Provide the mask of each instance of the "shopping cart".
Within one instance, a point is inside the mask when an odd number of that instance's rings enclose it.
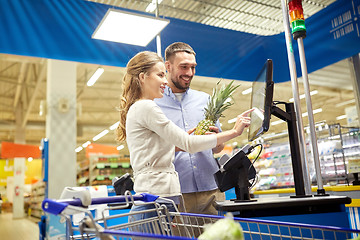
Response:
[[[101,217],[94,218],[93,212],[83,207],[79,199],[63,200],[58,200],[44,199],[42,206],[44,211],[52,214],[59,215],[65,218],[67,223],[66,232],[66,239],[99,239],[104,240],[125,239],[194,239],[203,232],[206,226],[224,218],[223,216],[208,215],[177,212],[169,212],[167,206],[158,202],[160,198],[157,196],[146,194],[132,195],[128,192],[123,196],[118,196],[103,198],[93,198],[91,204],[108,204],[108,207],[102,212]],[[245,239],[351,239],[360,236],[360,230],[348,229],[337,227],[283,222],[244,218],[233,218],[242,226]],[[134,212],[119,213],[115,212],[120,209],[128,208],[133,204],[152,205],[152,209]],[[72,216],[78,213],[85,213],[85,216],[77,226],[72,221]],[[139,214],[150,213],[151,211],[153,216],[145,219],[138,220],[134,220],[134,215]],[[106,217],[105,210],[109,210],[112,213]]]

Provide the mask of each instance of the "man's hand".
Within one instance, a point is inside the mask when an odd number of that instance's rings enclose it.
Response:
[[[193,133],[196,129],[196,127],[195,127],[191,129],[186,132],[189,134],[189,135]]]
[[[209,131],[204,134],[206,135],[219,133],[219,128],[215,126],[209,126]]]

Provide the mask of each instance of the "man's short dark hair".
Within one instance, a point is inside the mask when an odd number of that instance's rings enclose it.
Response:
[[[181,42],[175,42],[168,46],[165,50],[165,61],[169,61],[170,58],[176,54],[174,53],[181,52],[186,52],[195,56],[196,54],[192,47],[189,45],[185,43]]]

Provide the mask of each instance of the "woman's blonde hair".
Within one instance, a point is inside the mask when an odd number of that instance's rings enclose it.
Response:
[[[126,72],[122,82],[122,89],[123,89],[120,101],[120,105],[119,109],[120,113],[120,122],[117,129],[117,140],[121,142],[126,139],[126,117],[129,109],[133,103],[134,103],[142,97],[142,91],[139,76],[141,72],[147,74],[154,65],[160,62],[163,62],[163,59],[154,52],[147,51],[143,51],[136,54],[128,63],[126,68]]]

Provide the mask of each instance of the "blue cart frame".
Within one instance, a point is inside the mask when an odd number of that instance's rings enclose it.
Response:
[[[106,210],[110,210],[111,214],[107,217],[103,212],[102,217],[95,219],[93,216],[93,212],[82,206],[80,199],[58,200],[44,199],[42,206],[44,211],[55,215],[59,215],[65,218],[67,223],[66,239],[100,239],[104,240],[125,239],[194,239],[205,230],[206,225],[217,221],[225,216],[208,215],[177,212],[169,212],[166,206],[156,201],[161,198],[157,196],[147,194],[133,195],[127,192],[125,196],[120,196],[101,198],[93,198],[91,204],[109,204]],[[347,239],[355,238],[360,236],[360,230],[348,229],[337,227],[274,221],[245,218],[232,218],[241,225],[245,239],[250,239],[254,240],[261,239]],[[118,214],[116,210],[127,208],[132,204],[150,204],[154,207],[143,212],[122,212]],[[140,220],[132,220],[134,215],[151,211],[155,212],[154,217]],[[77,227],[72,223],[72,215],[78,213],[85,213],[85,217]]]

